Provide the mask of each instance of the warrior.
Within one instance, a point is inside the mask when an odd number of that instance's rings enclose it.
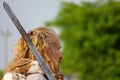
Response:
[[[36,60],[30,49],[28,47],[24,39],[21,37],[15,45],[13,49],[13,51],[15,55],[15,56],[11,62],[7,67],[4,72],[4,75],[3,80],[7,80],[11,78],[11,80],[48,80],[46,76],[42,70],[40,66]],[[62,55],[59,50],[60,50],[61,47],[59,39],[57,35],[54,30],[49,28],[43,27],[38,27],[40,28],[36,28],[28,32],[27,34],[38,51],[42,56],[42,57],[45,61],[45,62],[50,68],[53,74],[56,78],[58,80],[63,80],[63,76],[60,72],[59,67],[60,62],[62,58]]]

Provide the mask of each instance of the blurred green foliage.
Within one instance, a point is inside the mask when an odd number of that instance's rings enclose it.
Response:
[[[3,71],[0,71],[0,80],[2,80],[3,75]]]
[[[69,75],[74,73],[78,75],[79,78],[77,79],[82,80],[120,80],[120,2],[117,2],[113,0],[107,0],[109,1],[105,3],[104,4],[105,0],[98,1],[94,3],[84,2],[83,3],[79,5],[74,3],[63,2],[61,6],[61,8],[57,15],[55,19],[46,23],[48,27],[49,26],[54,26],[60,29],[61,31],[60,36],[61,40],[63,40],[64,49],[62,50],[63,56],[62,64],[61,67],[64,73],[64,74]]]

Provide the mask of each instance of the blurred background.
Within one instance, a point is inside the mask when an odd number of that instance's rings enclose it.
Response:
[[[65,76],[65,80],[120,80],[120,26],[120,0],[46,0],[42,1],[38,0],[35,1],[31,0],[22,0],[18,1],[14,0],[6,0],[24,27],[26,31],[28,31],[36,27],[41,26],[47,26],[52,28],[57,32],[59,36],[61,41],[62,47],[61,51],[63,55],[63,58],[61,63],[60,68],[62,72]],[[0,31],[1,29],[0,36],[0,54],[1,52],[0,60],[0,67],[1,71],[0,73],[2,77],[2,71],[5,67],[10,61],[14,55],[12,53],[12,48],[15,43],[20,36],[17,30],[14,26],[14,25],[11,21],[3,8],[2,3],[4,1],[0,1]]]

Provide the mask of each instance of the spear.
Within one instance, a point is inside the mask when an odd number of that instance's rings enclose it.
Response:
[[[8,15],[18,30],[20,34],[21,34],[23,38],[26,42],[28,46],[32,52],[36,59],[39,63],[40,64],[42,69],[45,73],[49,80],[56,80],[56,78],[54,77],[50,68],[45,62],[41,55],[36,49],[32,42],[28,36],[26,32],[22,26],[17,18],[9,6],[6,2],[3,2],[4,9],[5,9]]]

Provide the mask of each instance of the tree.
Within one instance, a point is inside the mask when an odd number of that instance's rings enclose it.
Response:
[[[60,38],[63,40],[64,44],[64,48],[62,51],[63,55],[63,59],[61,67],[63,70],[64,74],[69,75],[74,73],[74,74],[78,75],[79,78],[77,79],[82,80],[120,80],[120,33],[120,2],[117,2],[113,0],[108,1],[110,2],[100,4],[100,1],[94,3],[84,2],[80,5],[73,3],[63,2],[61,6],[61,8],[57,15],[55,19],[50,21],[46,23],[48,27],[49,26],[55,26],[61,30]]]

